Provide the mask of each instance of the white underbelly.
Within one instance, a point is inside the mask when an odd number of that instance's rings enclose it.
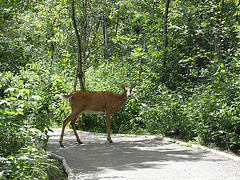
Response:
[[[99,111],[87,110],[86,110],[84,111],[82,111],[82,113],[89,114],[102,114],[106,112]]]

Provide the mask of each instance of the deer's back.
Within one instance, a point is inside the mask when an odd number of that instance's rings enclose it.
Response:
[[[102,112],[103,114],[107,109],[109,110],[113,113],[116,112],[125,101],[123,103],[121,99],[121,94],[119,94],[107,91],[102,92],[98,91],[75,91],[70,94],[71,96],[69,100],[71,108],[74,109],[78,109],[87,113],[93,114]]]

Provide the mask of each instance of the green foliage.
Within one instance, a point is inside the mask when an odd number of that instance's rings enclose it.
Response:
[[[44,150],[46,147],[49,136],[47,134],[52,124],[57,124],[61,122],[62,118],[57,119],[56,113],[63,111],[64,110],[58,108],[58,106],[53,98],[55,94],[65,90],[65,81],[60,81],[57,75],[52,73],[56,71],[50,67],[45,63],[28,65],[28,70],[20,70],[20,74],[18,75],[8,72],[0,74],[1,78],[1,83],[0,116],[0,145],[1,167],[1,178],[10,179],[47,179],[46,166],[48,163],[47,158],[47,154]],[[46,68],[42,69],[39,69],[39,65]]]
[[[137,82],[136,89],[133,90],[133,95],[119,111],[118,113],[112,115],[112,132],[116,133],[155,134],[164,133],[167,128],[174,127],[180,129],[180,138],[184,139],[187,141],[196,139],[199,143],[211,146],[215,146],[237,152],[239,148],[240,127],[239,124],[239,85],[238,76],[231,78],[231,82],[225,75],[225,81],[223,84],[224,73],[222,78],[212,78],[209,83],[193,86],[195,87],[187,86],[176,91],[169,90],[164,84],[157,82],[155,75],[148,76],[142,80]],[[121,91],[119,85],[122,79],[127,79],[126,75],[121,72],[117,71],[117,67],[122,65],[112,63],[111,66],[103,65],[98,70],[90,69],[86,76],[92,80],[87,80],[87,86],[89,90],[109,90],[117,92]],[[90,130],[100,132],[106,132],[104,116],[100,115],[88,116],[80,126],[85,130]],[[129,82],[136,81],[130,78]],[[113,87],[108,87],[109,84],[113,84]]]
[[[191,98],[191,101],[196,102],[196,105],[189,111],[193,117],[190,117],[199,124],[196,127],[196,132],[198,136],[198,139],[201,143],[220,147],[224,149],[229,149],[233,151],[237,151],[240,147],[240,138],[239,113],[239,90],[238,81],[234,81],[232,82],[227,82],[223,83],[219,82],[214,82],[210,85],[204,87],[204,89],[197,90],[200,92],[196,92]]]
[[[240,55],[239,42],[240,25],[239,20],[239,5],[234,1],[170,1],[167,23],[168,31],[168,47],[164,47],[164,21],[165,1],[146,0],[140,1],[88,1],[87,8],[87,37],[85,66],[86,74],[86,90],[123,92],[119,86],[121,82],[127,86],[134,82],[138,83],[130,99],[120,109],[118,113],[112,115],[111,129],[113,133],[155,134],[164,133],[167,128],[174,127],[178,128],[180,132],[179,138],[186,140],[195,140],[204,145],[213,146],[239,153],[240,146],[239,91],[239,59]],[[0,133],[1,178],[32,179],[39,177],[46,178],[43,166],[46,162],[46,154],[38,145],[42,143],[45,148],[48,140],[47,134],[52,126],[59,126],[70,113],[68,102],[52,98],[57,94],[67,94],[71,92],[76,68],[76,53],[77,45],[72,26],[70,2],[62,0],[49,0],[25,2],[16,0],[0,2],[0,71],[0,119]],[[78,129],[100,132],[106,132],[105,115],[87,115],[78,121]],[[76,19],[81,31],[82,23],[81,3],[76,3]],[[103,28],[107,31],[103,35]]]
[[[47,162],[47,155],[45,151],[39,146],[42,141],[46,142],[47,137],[40,131],[34,128],[30,128],[28,123],[24,121],[24,112],[23,101],[19,100],[14,97],[10,97],[0,101],[1,107],[0,116],[1,120],[0,125],[0,168],[0,179],[46,179],[45,169]]]
[[[28,144],[28,146],[26,146],[20,149],[16,152],[9,155],[7,157],[1,156],[0,163],[1,167],[1,171],[0,178],[3,179],[47,179],[47,175],[45,171],[48,165],[47,155],[49,155],[43,150],[33,145]]]

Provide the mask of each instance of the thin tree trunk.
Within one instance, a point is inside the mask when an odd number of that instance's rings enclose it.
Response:
[[[77,78],[79,79],[81,90],[84,90],[83,72],[83,70],[82,63],[83,65],[82,58],[82,51],[81,36],[79,34],[77,27],[75,16],[75,8],[74,6],[75,0],[72,0],[72,19],[75,32],[77,40],[78,47],[77,54],[77,65],[75,74],[75,78],[74,83],[73,90],[76,90]]]
[[[220,10],[220,6],[219,9],[221,13],[218,15],[217,16],[217,23],[216,21],[217,27],[216,31],[215,46],[215,51],[217,54],[216,53],[218,60],[218,62],[221,62],[222,58],[221,47],[221,34],[222,28],[221,28],[223,13],[224,0],[222,0],[221,4],[221,8]],[[218,0],[217,1],[217,7],[219,4]]]
[[[99,28],[101,19],[100,17],[99,19],[96,26],[96,33],[95,33],[93,38],[91,42],[89,43],[89,47],[91,47],[95,40],[97,36],[97,32]],[[88,51],[88,53],[86,59],[88,59],[90,55],[91,55],[95,52],[93,50],[92,53],[90,48]]]
[[[215,67],[215,71],[214,75],[217,75],[221,69],[221,63],[223,63],[223,67],[228,78],[229,78],[228,72],[228,68],[226,67],[226,63],[224,62],[223,61],[221,49],[222,49],[221,37],[222,29],[223,11],[224,4],[224,0],[220,0],[222,2],[219,2],[219,0],[217,0],[216,1],[217,8],[215,13],[216,15],[214,23],[216,24],[216,30],[214,32],[214,48],[215,54],[214,56],[217,61],[216,60]]]
[[[167,65],[166,64],[167,58],[167,53],[168,39],[167,24],[168,12],[170,1],[171,0],[166,0],[165,10],[164,21],[164,49],[165,47],[164,51],[164,55],[163,66]]]
[[[104,19],[103,27],[104,43],[104,58],[108,60],[110,56],[109,55],[109,49],[108,51],[109,47],[109,36],[108,32],[109,24],[109,22],[110,24],[109,19],[107,15],[107,12],[103,12],[103,21]]]
[[[86,55],[87,39],[87,13],[86,9],[87,5],[87,0],[82,0],[82,9],[83,7],[82,14],[82,27],[81,36],[83,41],[82,42],[82,52],[83,58],[82,56],[83,61],[82,68],[82,77],[83,83],[84,85],[82,86],[85,86],[85,69],[86,59]]]

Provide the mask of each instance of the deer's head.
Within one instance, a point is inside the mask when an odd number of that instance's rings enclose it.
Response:
[[[127,98],[131,97],[131,93],[132,89],[136,86],[136,83],[134,83],[129,87],[125,87],[125,86],[122,82],[120,85],[123,90],[124,90],[126,94],[126,98]]]

